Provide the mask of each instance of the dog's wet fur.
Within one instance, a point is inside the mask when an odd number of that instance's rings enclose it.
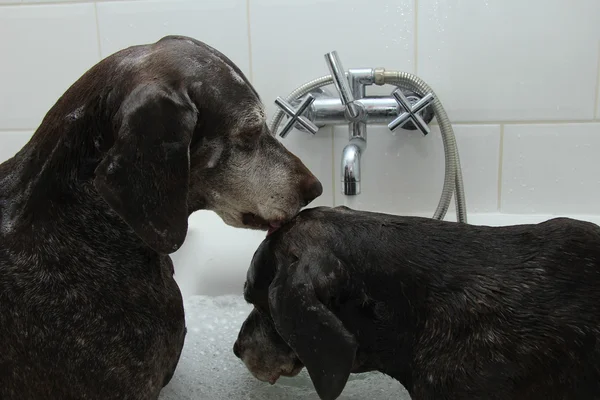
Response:
[[[321,399],[334,400],[340,395],[350,374],[377,370],[402,382],[414,400],[600,400],[600,228],[594,224],[561,217],[537,224],[500,227],[478,226],[420,218],[356,211],[343,207],[331,208],[319,207],[302,211],[295,219],[264,240],[253,257],[243,294],[254,307],[241,329],[233,349],[256,378],[274,383],[280,375],[293,376],[305,366]]]
[[[177,365],[186,332],[181,294],[173,278],[173,267],[169,254],[180,248],[186,235],[188,215],[199,209],[213,210],[230,226],[267,230],[286,221],[322,192],[321,185],[300,160],[284,148],[268,130],[261,99],[238,67],[223,54],[203,43],[188,37],[168,36],[155,43],[131,47],[103,59],[74,83],[49,111],[29,142],[13,157],[0,165],[0,399],[57,399],[156,400],[162,387],[169,382]]]

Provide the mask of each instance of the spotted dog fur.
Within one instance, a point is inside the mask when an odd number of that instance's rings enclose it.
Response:
[[[334,400],[341,394],[350,374],[377,370],[402,382],[414,400],[600,400],[600,228],[593,224],[562,217],[534,225],[488,227],[356,211],[342,207],[333,209],[320,207],[304,211],[262,243],[254,255],[243,294],[254,307],[240,331],[234,350],[256,378],[273,383],[282,375],[293,376],[305,366],[321,399]]]
[[[173,266],[169,255],[180,247],[186,235],[188,214],[200,209],[214,210],[229,226],[264,229],[293,217],[299,209],[321,194],[321,185],[296,156],[287,151],[267,129],[261,100],[241,71],[226,57],[214,49],[191,38],[169,36],[153,44],[131,47],[108,57],[86,72],[52,107],[29,142],[14,157],[0,165],[0,399],[52,399],[155,400],[174,374],[186,332],[181,294],[173,278]]]

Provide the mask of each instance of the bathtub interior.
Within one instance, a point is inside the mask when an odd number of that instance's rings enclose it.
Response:
[[[264,232],[236,229],[225,226],[215,214],[208,212],[198,212],[191,216],[188,236],[184,245],[173,257],[177,280],[181,288],[184,298],[188,331],[182,356],[172,381],[162,392],[160,400],[212,399],[253,400],[319,399],[305,370],[296,378],[282,378],[273,386],[256,380],[233,354],[232,347],[242,323],[252,308],[244,301],[241,295],[247,269],[254,252],[265,236]],[[397,382],[380,373],[352,375],[340,400],[361,399],[381,400],[386,399],[411,399],[404,388]],[[496,226],[542,222],[555,216],[543,215],[469,214],[469,223]],[[600,225],[600,216],[572,215],[561,215],[595,223]],[[450,214],[446,219],[455,221],[455,217]]]
[[[306,371],[293,378],[282,378],[274,385],[257,381],[247,370],[241,361],[233,355],[232,348],[240,326],[250,311],[250,306],[238,295],[222,295],[216,296],[196,295],[185,300],[186,318],[188,331],[182,355],[174,377],[167,387],[163,389],[159,400],[196,400],[200,399],[257,400],[278,400],[309,399],[319,400]],[[388,400],[392,398],[402,400],[410,400],[409,395],[399,383],[381,374],[370,373],[352,376],[339,400]]]

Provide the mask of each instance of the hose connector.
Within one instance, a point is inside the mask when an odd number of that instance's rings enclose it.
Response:
[[[374,81],[373,83],[377,85],[381,86],[385,84],[385,69],[383,68],[374,68],[373,73]]]

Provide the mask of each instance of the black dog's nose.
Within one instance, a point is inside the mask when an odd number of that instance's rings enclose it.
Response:
[[[233,348],[233,352],[236,357],[240,358],[240,347],[238,342],[237,340],[234,344]]]
[[[303,189],[303,198],[305,205],[307,205],[322,194],[323,190],[321,182],[315,177],[311,177],[304,182]]]

